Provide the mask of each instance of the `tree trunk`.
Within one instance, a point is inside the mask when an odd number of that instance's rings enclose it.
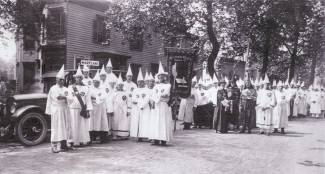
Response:
[[[265,41],[264,45],[263,54],[262,68],[260,72],[261,72],[260,77],[264,78],[264,77],[267,72],[268,67],[269,63],[269,56],[271,43],[272,31],[272,19],[268,19],[266,23],[267,27],[264,34],[265,34]]]
[[[310,85],[313,84],[315,77],[316,72],[317,60],[317,56],[313,56],[312,61],[311,68],[311,72],[309,80],[309,83]]]
[[[299,5],[296,1],[295,4],[294,13],[295,17],[294,28],[295,28],[294,33],[294,47],[292,51],[290,59],[289,76],[288,78],[290,82],[292,80],[295,74],[295,69],[297,56],[298,48],[298,43],[300,35],[299,30],[300,27],[299,26],[300,17],[299,10]]]
[[[212,76],[214,72],[214,62],[218,54],[220,48],[220,44],[218,41],[213,28],[213,6],[212,6],[213,1],[211,0],[206,0],[207,15],[206,17],[207,33],[212,46],[212,50],[208,58],[208,70],[210,75]]]

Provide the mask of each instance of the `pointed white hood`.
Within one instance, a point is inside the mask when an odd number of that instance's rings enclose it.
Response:
[[[56,78],[61,79],[65,79],[64,66],[63,64],[61,68],[59,71],[56,76]]]
[[[129,63],[128,70],[126,76],[133,76],[133,75],[130,64]]]
[[[144,80],[141,68],[139,68],[138,77],[137,76],[137,81],[143,81]]]
[[[80,67],[79,65],[77,71],[74,75],[74,77],[83,77],[83,75]]]

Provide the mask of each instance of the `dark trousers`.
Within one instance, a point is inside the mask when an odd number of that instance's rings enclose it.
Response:
[[[246,131],[246,128],[250,133],[252,126],[252,125],[251,121],[254,114],[254,109],[245,109],[247,110],[243,110],[242,114],[241,125],[242,126],[241,131],[244,132]]]
[[[195,126],[207,126],[211,128],[212,128],[213,118],[213,113],[214,109],[212,104],[205,104],[207,105],[202,105],[198,106],[195,112],[194,117],[194,122]]]
[[[228,132],[229,116],[228,112],[226,111],[224,106],[217,106],[219,107],[215,109],[215,112],[214,110],[216,116],[214,117],[216,118],[215,123],[215,127],[216,131],[222,133],[226,133]]]
[[[294,103],[294,99],[290,99],[290,104],[289,102],[290,108],[290,113],[289,118],[291,119],[293,115],[293,109]]]

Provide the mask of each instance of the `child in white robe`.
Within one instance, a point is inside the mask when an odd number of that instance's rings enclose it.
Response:
[[[129,135],[129,121],[128,117],[130,114],[128,111],[128,98],[127,94],[123,89],[123,81],[120,73],[120,75],[116,84],[116,91],[113,98],[113,110],[114,112],[112,121],[112,125],[113,139],[121,139],[123,140],[128,139]]]

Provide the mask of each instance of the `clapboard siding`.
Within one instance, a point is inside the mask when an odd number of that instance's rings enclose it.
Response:
[[[128,63],[133,63],[142,64],[142,67],[150,69],[150,63],[157,63],[161,59],[164,65],[166,62],[162,56],[158,56],[157,54],[162,45],[159,39],[155,38],[153,39],[152,44],[145,44],[143,50],[144,51],[132,51],[129,49],[129,45],[127,42],[125,45],[121,44],[123,38],[122,34],[115,31],[111,31],[111,41],[109,46],[103,46],[100,44],[93,43],[93,22],[96,18],[96,15],[100,15],[104,16],[103,12],[81,6],[77,4],[71,3],[67,3],[67,15],[66,13],[67,21],[66,25],[67,32],[67,68],[73,68],[74,62],[74,55],[78,55],[87,56],[92,59],[92,52],[105,52],[128,56],[132,57],[128,61]]]

